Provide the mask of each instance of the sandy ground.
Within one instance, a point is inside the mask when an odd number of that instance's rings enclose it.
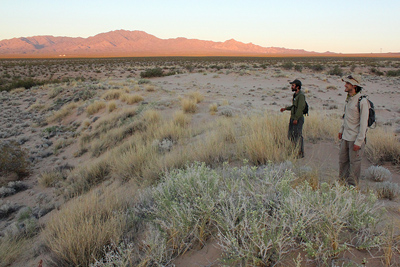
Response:
[[[344,90],[344,83],[336,76],[306,72],[301,73],[270,68],[265,70],[250,71],[240,74],[232,72],[196,73],[186,73],[177,75],[151,79],[152,84],[157,87],[156,92],[145,97],[146,101],[170,102],[176,103],[179,96],[183,96],[190,91],[200,91],[205,97],[193,119],[199,123],[212,120],[213,116],[209,114],[208,108],[210,104],[228,101],[236,115],[267,111],[278,113],[280,108],[290,104],[292,95],[289,82],[297,78],[303,82],[303,86],[311,112],[341,114],[346,96]],[[53,203],[56,208],[64,202],[56,193],[56,189],[50,188],[44,188],[38,184],[37,179],[40,173],[53,167],[68,164],[75,166],[87,160],[88,156],[77,159],[72,156],[78,145],[74,144],[56,155],[52,155],[35,161],[33,166],[31,175],[25,179],[30,189],[2,199],[3,202],[9,201],[34,208],[43,198],[48,202]],[[384,127],[393,132],[400,127],[400,104],[400,79],[374,76],[364,76],[365,87],[363,91],[375,104],[377,115],[378,127]],[[300,160],[300,164],[306,164],[321,171],[321,176],[333,178],[338,174],[338,142],[322,142],[312,143],[305,141],[305,148],[306,157]],[[214,241],[210,241],[204,248],[198,251],[188,253],[175,262],[177,266],[217,266],[218,258],[221,254]],[[31,91],[19,94],[12,106],[4,100],[0,105],[2,111],[17,107],[19,113],[27,112],[28,105],[26,99],[35,98],[43,102],[51,101],[45,93]],[[32,130],[34,122],[32,118],[29,122],[32,126],[23,129],[22,135],[29,136],[29,140],[22,145],[27,149],[31,150],[43,144],[45,137],[38,135],[45,127],[35,126],[37,130]],[[400,184],[400,172],[398,167],[387,164],[384,166],[391,170],[393,177],[393,181]],[[37,266],[39,257],[30,261],[25,259],[24,263],[18,262],[12,266]],[[11,216],[5,220],[0,220],[0,231],[14,220],[15,216]],[[388,207],[398,210],[398,201],[386,201]],[[372,164],[365,158],[361,166],[364,170]],[[51,213],[39,219],[39,223],[45,223]],[[67,118],[68,122],[78,120],[78,116],[74,115]],[[165,113],[172,112],[175,108],[166,108]],[[94,116],[102,116],[101,112]],[[361,183],[368,184],[363,179]],[[3,123],[2,128],[7,127]],[[2,139],[12,139],[12,137]]]

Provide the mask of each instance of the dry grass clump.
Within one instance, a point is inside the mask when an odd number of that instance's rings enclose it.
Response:
[[[134,95],[128,94],[123,94],[120,99],[121,99],[121,101],[125,102],[130,105],[133,104],[143,101],[144,99],[141,95],[137,94],[132,94]]]
[[[117,105],[115,101],[111,101],[108,105],[108,110],[109,112],[113,112],[117,107]]]
[[[202,102],[204,99],[204,95],[202,94],[198,91],[192,91],[194,92],[190,92],[186,95],[190,98],[195,100],[196,104]]]
[[[183,112],[184,111],[176,111],[173,115],[173,119],[174,123],[182,127],[186,127],[191,121],[191,117]]]
[[[11,90],[10,93],[13,94],[19,94],[24,92],[27,90],[23,87],[19,88],[16,88]]]
[[[50,187],[55,186],[56,183],[65,179],[66,177],[61,170],[52,170],[52,171],[48,171],[42,172],[38,178],[38,180],[39,184],[45,187]]]
[[[161,116],[159,112],[158,111],[149,109],[150,110],[146,110],[142,113],[142,117],[145,122],[150,124],[154,124],[159,122],[161,118]]]
[[[145,122],[137,120],[126,124],[118,128],[112,129],[100,135],[99,138],[92,141],[91,145],[92,157],[98,157],[107,150],[113,148],[122,142],[126,138],[130,136],[135,132],[144,130],[147,126]],[[156,119],[154,118],[148,118],[151,119]]]
[[[126,124],[131,121],[133,117],[137,116],[137,112],[136,108],[128,108],[120,110],[119,111],[119,112],[108,115],[101,118],[97,121],[91,133],[83,136],[82,135],[81,142],[86,143],[90,141],[95,138],[99,138],[101,134],[107,133],[110,129],[118,128]]]
[[[341,121],[339,117],[334,115],[322,114],[317,114],[313,113],[306,117],[305,116],[305,120],[303,134],[304,138],[313,142],[320,140],[337,140],[337,134],[339,130],[341,125]]]
[[[213,103],[209,105],[209,111],[211,115],[215,115],[217,113],[218,109],[218,105],[217,103]]]
[[[111,163],[106,156],[98,159],[91,163],[86,165],[82,165],[78,168],[74,169],[68,176],[65,181],[65,188],[64,192],[65,197],[70,198],[80,195],[88,191],[93,187],[98,185],[109,178],[110,178],[111,167]]]
[[[101,98],[105,100],[114,100],[119,99],[121,95],[123,95],[126,91],[127,90],[119,89],[111,89],[113,90],[109,90],[102,95]]]
[[[72,112],[78,105],[77,103],[73,102],[71,103],[70,103],[65,106],[64,106],[59,110],[55,112],[49,117],[47,118],[47,122],[50,123],[57,121],[59,122],[60,121],[72,113]]]
[[[267,114],[263,116],[255,115],[251,117],[240,119],[242,136],[238,144],[238,154],[240,153],[241,157],[249,159],[254,164],[265,164],[270,161],[274,162],[278,162],[293,158],[296,154],[296,150],[294,149],[293,145],[287,138],[287,121],[285,116],[271,116]]]
[[[25,251],[31,244],[32,243],[28,240],[30,239],[22,238],[10,238],[2,237],[4,238],[0,238],[0,267],[4,267],[9,266],[17,261],[20,257],[24,250]]]
[[[187,98],[183,98],[181,101],[182,110],[186,113],[195,113],[197,110],[197,103],[195,99]]]
[[[95,101],[94,103],[90,104],[87,108],[87,113],[90,115],[92,115],[96,113],[107,106],[106,105],[104,102],[100,101]]]
[[[375,128],[377,129],[372,129],[367,132],[366,154],[369,160],[376,164],[378,164],[384,161],[388,161],[396,164],[400,164],[400,143],[398,139],[394,133],[389,132],[384,129],[380,128]]]
[[[146,84],[145,83],[144,88],[147,92],[154,92],[156,88],[154,85],[150,84]]]
[[[51,217],[44,231],[45,240],[46,244],[52,253],[52,262],[60,266],[87,266],[97,258],[101,257],[104,246],[113,242],[119,243],[121,237],[126,223],[124,214],[131,196],[129,193],[111,186],[112,187],[103,187],[71,201],[64,205],[62,209]]]
[[[146,184],[148,185],[155,181],[162,169],[159,164],[159,156],[157,152],[157,148],[150,144],[146,144],[137,139],[130,142],[113,151],[110,159],[112,162],[112,171],[114,175],[124,181],[133,180],[140,184]]]

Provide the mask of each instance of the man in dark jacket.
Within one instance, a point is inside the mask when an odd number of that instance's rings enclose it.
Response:
[[[304,155],[304,146],[302,134],[302,130],[304,122],[304,118],[303,111],[306,106],[305,96],[301,89],[302,84],[300,80],[296,79],[292,82],[290,82],[292,91],[294,92],[293,98],[292,105],[280,109],[281,112],[284,112],[286,110],[291,110],[291,115],[289,124],[288,137],[294,143],[299,145],[300,150],[298,156],[302,158]]]

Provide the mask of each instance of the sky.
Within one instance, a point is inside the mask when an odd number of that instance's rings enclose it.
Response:
[[[0,0],[0,40],[41,35],[77,37],[87,37],[114,30],[141,30],[163,39],[182,37],[220,42],[232,39],[245,43],[251,43],[265,47],[280,47],[319,52],[360,53],[400,52],[400,0],[394,0],[339,0],[335,1],[287,0],[248,0],[244,1],[230,0],[204,0],[200,1],[182,0],[108,0]]]

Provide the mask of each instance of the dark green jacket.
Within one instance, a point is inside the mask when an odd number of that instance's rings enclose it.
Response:
[[[302,116],[303,118],[303,111],[305,107],[306,104],[305,97],[304,93],[300,90],[297,94],[295,93],[294,92],[293,99],[293,103],[291,106],[287,106],[286,109],[287,110],[291,110],[291,116],[290,118],[294,120],[299,120]]]

